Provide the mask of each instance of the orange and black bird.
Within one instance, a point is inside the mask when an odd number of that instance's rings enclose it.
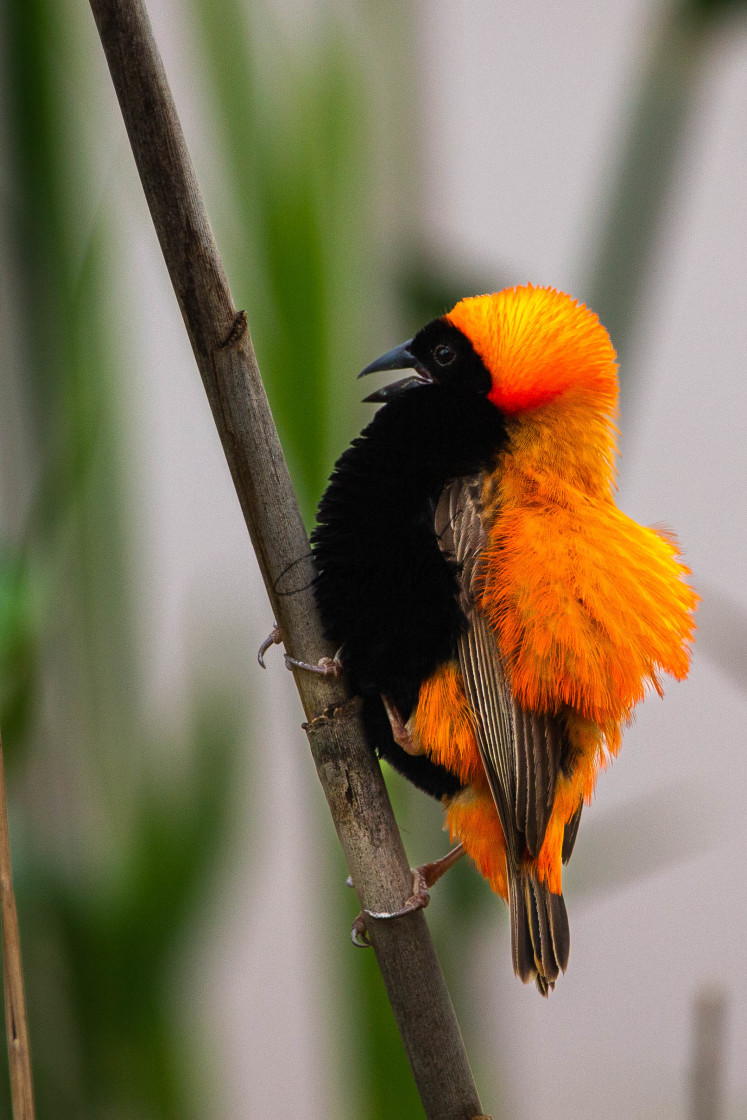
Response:
[[[568,963],[570,941],[561,870],[572,854],[584,803],[590,801],[598,774],[620,746],[621,729],[650,685],[660,693],[663,671],[681,680],[688,672],[696,598],[672,535],[636,524],[614,502],[618,387],[616,356],[607,332],[589,309],[554,289],[523,286],[464,300],[363,371],[409,369],[412,373],[366,398],[384,406],[338,461],[320,505],[313,543],[318,575],[314,587],[324,626],[354,691],[362,697],[367,735],[381,757],[445,806],[447,829],[510,909],[513,968],[545,994]]]

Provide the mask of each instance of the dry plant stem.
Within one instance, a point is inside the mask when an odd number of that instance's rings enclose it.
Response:
[[[0,735],[0,895],[2,907],[3,967],[6,1024],[13,1116],[15,1120],[34,1120],[34,1106],[27,1019],[17,911],[13,887],[8,825],[2,740]]]
[[[691,1078],[691,1095],[690,1120],[721,1120],[723,1112],[723,1083],[726,1045],[725,1030],[727,999],[724,989],[716,987],[702,989],[697,996],[694,1011],[694,1033]]]
[[[308,542],[256,362],[246,319],[234,306],[145,9],[139,0],[90,0],[146,196],[269,595],[270,604],[289,654],[311,663],[334,652],[323,637],[311,590],[313,569]],[[305,726],[318,771],[362,906],[373,911],[397,910],[411,892],[412,876],[377,762],[365,740],[355,701],[349,698],[343,680],[302,672],[294,674],[308,722]],[[394,922],[370,922],[370,936],[427,1116],[433,1120],[473,1120],[482,1113],[459,1028],[422,912]]]

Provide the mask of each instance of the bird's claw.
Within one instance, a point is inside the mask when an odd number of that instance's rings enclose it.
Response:
[[[290,670],[297,668],[324,676],[339,677],[343,674],[343,666],[337,654],[333,657],[321,657],[315,666],[311,664],[297,659],[286,653],[284,656],[286,667]]]
[[[353,945],[358,948],[363,948],[372,947],[367,928],[364,911],[361,911],[353,923],[351,930],[351,940]]]
[[[260,645],[257,656],[259,665],[265,670],[266,666],[264,656],[267,651],[271,646],[282,642],[282,637],[279,628],[275,622],[273,629]]]

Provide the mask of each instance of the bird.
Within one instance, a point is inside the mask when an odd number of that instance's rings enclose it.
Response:
[[[314,590],[325,634],[338,649],[336,664],[361,700],[366,736],[381,758],[442,804],[454,851],[434,864],[401,914],[427,902],[427,887],[465,851],[495,893],[509,904],[513,970],[546,996],[569,963],[570,935],[562,883],[562,868],[572,856],[584,805],[590,803],[598,776],[620,747],[622,730],[649,689],[662,693],[662,673],[682,681],[688,674],[697,597],[672,532],[640,526],[615,505],[618,390],[617,357],[607,331],[588,307],[554,288],[528,284],[465,299],[361,371],[411,371],[365,398],[382,406],[337,462],[319,506],[312,542],[316,571]]]

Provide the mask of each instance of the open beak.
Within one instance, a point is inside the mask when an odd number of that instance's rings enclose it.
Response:
[[[364,402],[378,403],[387,401],[412,385],[431,383],[432,379],[426,370],[422,368],[409,348],[413,340],[411,339],[399,346],[394,348],[370,364],[358,376],[363,377],[375,372],[411,368],[417,372],[411,375],[385,386],[364,398]]]

